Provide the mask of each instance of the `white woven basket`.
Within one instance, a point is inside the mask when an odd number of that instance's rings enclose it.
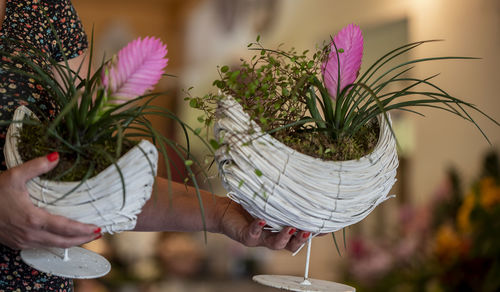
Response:
[[[220,102],[217,112],[217,120],[215,126],[215,137],[224,143],[216,152],[216,159],[224,186],[229,192],[228,196],[241,205],[254,217],[265,219],[267,223],[275,232],[286,226],[292,226],[302,230],[317,233],[334,232],[362,220],[378,205],[389,198],[388,194],[395,181],[398,160],[395,140],[384,118],[378,118],[381,125],[379,140],[373,152],[357,160],[343,161],[326,161],[302,154],[294,150],[268,135],[262,133],[259,127],[254,121],[250,121],[249,117],[232,97],[228,96]]]
[[[158,155],[156,147],[148,141],[143,140],[120,158],[117,163],[122,173],[125,184],[126,195],[124,200],[122,182],[119,173],[113,164],[95,176],[89,179],[64,199],[57,201],[60,197],[77,186],[80,182],[58,182],[36,178],[30,180],[27,184],[27,189],[34,204],[45,209],[50,213],[62,216],[85,223],[94,224],[101,227],[104,232],[113,233],[132,229],[136,226],[137,215],[143,206],[150,197],[156,174]],[[17,137],[22,125],[21,123],[12,123],[8,130],[4,150],[7,167],[11,168],[23,163],[17,148]],[[21,106],[15,110],[13,120],[22,120],[27,116],[35,117],[27,107]]]

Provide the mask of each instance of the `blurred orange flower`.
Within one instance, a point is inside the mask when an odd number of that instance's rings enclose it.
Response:
[[[434,245],[434,251],[436,255],[440,258],[444,260],[449,260],[461,255],[465,252],[467,245],[461,236],[454,230],[452,226],[448,225],[442,225],[438,230],[436,234]]]
[[[463,202],[458,211],[457,216],[457,225],[459,229],[462,233],[470,233],[472,230],[472,225],[470,221],[470,214],[474,207],[476,203],[476,198],[475,194],[471,191],[469,191],[465,197]]]
[[[489,210],[495,205],[500,203],[500,188],[492,177],[488,177],[480,180],[480,204],[484,209]]]

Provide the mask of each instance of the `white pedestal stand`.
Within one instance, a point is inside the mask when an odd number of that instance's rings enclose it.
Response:
[[[54,275],[67,278],[84,279],[96,278],[104,276],[110,271],[111,267],[110,263],[105,258],[98,254],[80,247],[72,247],[67,249],[57,248],[46,248],[26,249],[21,251],[21,257],[26,264],[40,271]]]
[[[356,290],[353,287],[346,285],[328,281],[314,279],[310,279],[308,274],[309,270],[309,265],[311,248],[312,234],[308,241],[306,265],[304,277],[300,277],[281,275],[258,275],[253,277],[254,281],[263,285],[291,291],[305,291],[310,292],[314,291],[329,292],[351,292]]]

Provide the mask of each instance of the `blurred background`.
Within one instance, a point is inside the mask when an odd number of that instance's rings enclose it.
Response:
[[[440,56],[474,56],[482,59],[470,61],[443,61],[418,65],[413,74],[423,77],[439,73],[436,83],[451,94],[474,104],[498,121],[500,117],[500,0],[355,0],[345,1],[311,0],[72,0],[89,35],[94,28],[94,44],[99,60],[104,56],[109,57],[130,41],[139,36],[158,36],[168,44],[168,73],[176,76],[163,79],[157,89],[169,92],[157,104],[171,109],[196,128],[196,119],[201,113],[189,108],[184,99],[186,89],[192,86],[191,94],[197,96],[213,91],[212,82],[218,77],[217,66],[236,64],[240,58],[252,55],[246,46],[260,35],[262,44],[271,49],[285,42],[285,48],[313,49],[348,24],[355,23],[363,30],[365,41],[362,72],[379,57],[393,48],[413,41],[439,39],[444,41],[422,46],[412,51],[408,58]],[[467,288],[474,282],[486,283],[483,291],[495,291],[500,272],[500,244],[493,231],[499,214],[500,192],[495,157],[487,153],[498,153],[500,145],[500,128],[481,116],[473,116],[492,142],[491,147],[473,125],[443,111],[423,110],[425,118],[409,114],[396,114],[395,127],[401,145],[398,181],[391,193],[397,197],[387,201],[362,222],[345,229],[346,247],[341,244],[339,256],[330,235],[314,239],[309,275],[313,278],[347,283],[363,291],[454,291],[455,287]],[[251,276],[259,273],[300,275],[304,272],[305,251],[292,258],[291,253],[258,248],[248,249],[219,235],[210,235],[206,244],[202,234],[172,233],[135,233],[125,232],[98,240],[86,246],[108,257],[113,266],[111,273],[102,279],[76,281],[76,291],[257,291],[277,291],[251,283]],[[154,120],[156,128],[173,137],[180,135],[174,125]],[[225,195],[216,178],[212,182],[217,195]],[[203,147],[194,145],[199,158],[204,156]],[[335,237],[343,243],[341,230]],[[159,175],[165,175],[165,170],[160,168]]]

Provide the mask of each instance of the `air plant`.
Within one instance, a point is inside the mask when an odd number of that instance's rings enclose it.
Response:
[[[444,110],[452,113],[474,124],[489,142],[486,135],[471,117],[467,109],[479,112],[498,125],[499,124],[472,104],[452,96],[431,81],[438,75],[422,78],[408,77],[408,72],[414,67],[409,67],[421,62],[455,59],[477,59],[470,57],[438,57],[415,59],[387,69],[385,65],[397,57],[421,45],[435,40],[417,42],[405,45],[391,51],[379,59],[363,74],[358,78],[363,48],[363,40],[360,28],[354,25],[349,25],[340,31],[333,39],[330,45],[328,57],[321,67],[324,82],[318,82],[314,79],[313,85],[320,92],[321,100],[316,96],[315,92],[311,91],[311,97],[320,101],[329,133],[334,137],[339,137],[353,135],[365,124],[377,116],[382,115],[386,116],[386,112],[397,109],[418,114],[415,107],[430,107]],[[385,93],[384,89],[393,84],[403,85],[401,89]],[[311,113],[315,113],[315,103],[311,102],[307,106]],[[331,99],[334,103],[331,111],[325,107]],[[314,119],[320,119],[319,115],[314,115]],[[324,90],[323,86],[327,88],[328,94]]]
[[[59,63],[44,52],[34,47],[30,47],[24,52],[13,54],[6,51],[0,51],[1,56],[10,60],[4,67],[14,73],[33,79],[44,88],[60,110],[53,119],[41,108],[34,104],[29,105],[38,118],[21,121],[0,121],[0,125],[8,125],[12,123],[24,123],[18,145],[24,161],[55,151],[59,152],[61,158],[57,167],[45,177],[46,179],[68,181],[80,181],[80,185],[112,164],[121,173],[116,162],[125,152],[136,144],[138,139],[151,139],[162,154],[166,163],[167,176],[170,182],[172,176],[171,167],[178,170],[185,166],[189,176],[186,181],[191,180],[194,185],[201,205],[201,200],[197,180],[191,167],[198,162],[190,155],[188,132],[193,130],[168,109],[150,104],[155,99],[166,94],[150,92],[163,75],[168,62],[166,45],[155,37],[137,38],[120,50],[116,56],[102,63],[92,74],[93,40],[88,53],[89,62],[87,75],[82,77],[80,73],[84,62],[75,70],[71,70],[66,56],[63,62]],[[186,147],[160,134],[149,121],[148,116],[157,116],[171,120],[177,123],[185,134]],[[176,165],[167,152],[169,148],[183,160],[184,166]],[[51,66],[52,70],[33,61],[34,56]],[[26,145],[27,151],[22,151],[23,141],[33,141],[38,146]],[[21,71],[14,63],[24,63],[30,69]],[[16,40],[6,40],[6,45],[19,46],[20,42]],[[125,196],[125,183],[122,177],[123,195]],[[72,194],[68,191],[61,198]],[[62,45],[58,39],[58,46]]]

